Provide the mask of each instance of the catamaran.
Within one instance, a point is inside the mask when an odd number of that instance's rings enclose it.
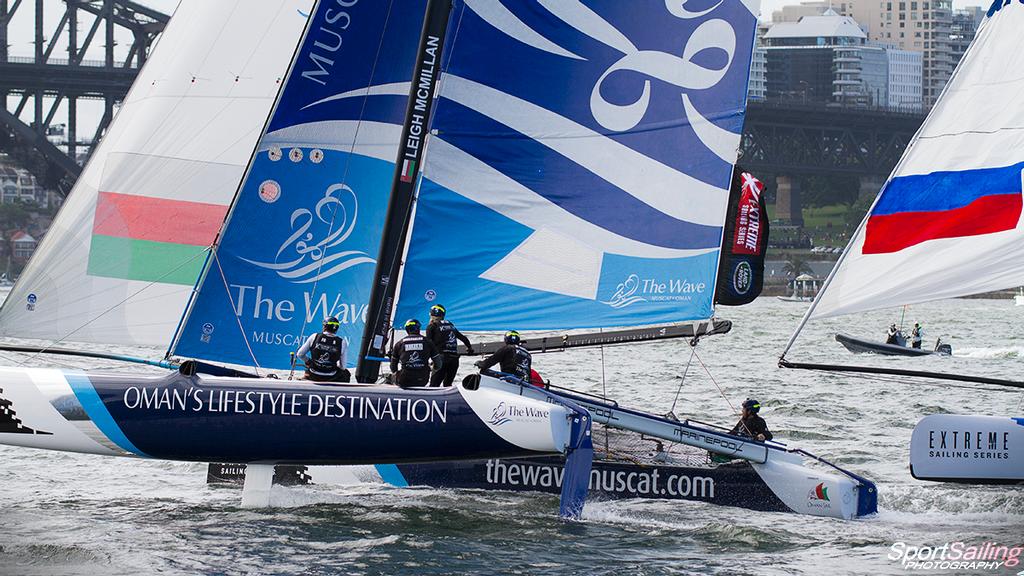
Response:
[[[780,365],[788,367],[946,379],[1023,388],[1024,383],[982,376],[864,366],[832,365],[787,361],[786,357],[805,324],[812,319],[1019,287],[1024,279],[1022,204],[1024,172],[1024,148],[1021,144],[1024,109],[1014,97],[1024,90],[1020,56],[1024,43],[1019,31],[1024,22],[1024,4],[997,0],[991,6],[972,43],[943,92],[873,204],[780,357]],[[943,414],[926,416],[915,426],[910,445],[910,471],[918,479],[965,483],[1024,483],[1024,417]]]
[[[642,341],[670,337],[692,338],[726,330],[727,323],[713,320],[715,300],[753,298],[756,261],[762,266],[768,224],[752,176],[735,169],[756,21],[756,5],[733,0],[697,12],[673,3],[636,6],[612,2],[593,9],[576,2],[457,2],[442,55],[429,59],[439,63],[440,87],[429,128],[419,128],[415,110],[410,124],[381,124],[376,130],[406,131],[393,219],[385,223],[385,244],[405,248],[381,250],[368,310],[357,380],[373,380],[395,322],[419,316],[438,301],[454,312],[463,331],[618,330],[527,341],[536,350]],[[754,508],[850,518],[875,512],[876,487],[863,477],[822,462],[820,468],[807,468],[802,451],[779,443],[758,443],[706,424],[656,415],[569,390],[553,390],[554,395],[586,408],[602,427],[591,487],[617,495],[693,499]],[[462,463],[385,465],[358,473],[398,484],[558,491],[564,460],[507,461],[493,458]],[[206,277],[180,334],[177,352],[209,359],[201,328],[204,322],[232,325],[230,299],[268,298],[270,279],[243,284],[260,288],[225,290],[223,279]],[[216,253],[228,279],[256,274],[253,265],[269,267],[262,232],[231,227],[241,214],[235,209]],[[367,93],[378,103],[410,92],[408,84],[380,82],[361,90],[351,90],[320,100],[316,106],[342,106]],[[219,355],[232,348],[231,362],[242,363],[268,347],[239,340],[233,329],[217,343]],[[352,474],[304,466],[292,475],[320,482]],[[276,334],[280,323],[246,315],[247,330]],[[233,476],[239,466],[214,466],[212,477]],[[311,137],[304,132],[278,144],[282,151]],[[519,469],[538,476],[536,483],[515,481]],[[490,383],[508,377],[491,373],[468,381]],[[265,362],[281,361],[287,350],[276,346]],[[524,383],[520,394],[534,398],[539,390]],[[723,236],[732,244],[728,258],[722,256]],[[422,168],[422,180],[414,191],[416,167]],[[730,207],[737,215],[725,226]],[[322,128],[337,133],[342,124]]]
[[[416,477],[406,464],[443,461],[492,461],[494,470],[509,470],[506,458],[556,456],[562,515],[577,517],[592,479],[592,421],[606,424],[606,446],[622,431],[684,445],[737,463],[714,465],[726,503],[749,506],[852,519],[876,511],[875,484],[788,445],[756,442],[694,421],[658,416],[578,393],[541,389],[498,372],[475,375],[452,389],[405,389],[376,385],[393,327],[443,301],[467,330],[623,329],[626,335],[581,338],[596,343],[680,336],[693,338],[724,329],[713,317],[715,300],[751,298],[754,269],[763,257],[763,213],[745,209],[743,227],[726,227],[756,22],[757,3],[727,0],[697,12],[679,3],[585,5],[544,0],[535,4],[489,0],[391,2],[253,2],[241,14],[217,3],[184,0],[64,209],[0,313],[2,334],[43,340],[156,345],[171,343],[161,365],[178,369],[168,376],[146,377],[16,368],[0,371],[0,385],[22,432],[0,432],[4,443],[98,453],[246,464],[244,503],[266,504],[274,465],[382,464],[378,472],[400,484]],[[289,370],[291,353],[328,314],[340,318],[339,334],[358,346],[356,385],[325,386],[267,378],[269,370]],[[651,493],[692,496],[703,481],[672,470],[674,483]],[[721,259],[723,235],[736,245]],[[236,100],[252,107],[243,114],[232,109]]]
[[[113,344],[172,344],[168,359],[180,349],[192,349],[195,357],[248,365],[250,374],[194,360],[154,362],[179,369],[165,376],[82,373],[57,369],[1,368],[0,391],[4,405],[0,439],[5,444],[99,454],[194,461],[225,460],[250,463],[242,504],[267,505],[274,463],[346,464],[572,453],[579,457],[582,486],[568,474],[561,513],[572,518],[581,513],[590,463],[590,418],[586,410],[556,397],[543,401],[520,396],[515,386],[497,380],[470,387],[410,390],[372,384],[331,387],[266,378],[265,367],[283,364],[269,353],[297,343],[306,326],[333,313],[350,328],[360,319],[375,260],[369,253],[378,244],[399,146],[425,134],[410,128],[404,138],[381,121],[415,113],[428,126],[428,110],[416,110],[433,95],[440,37],[447,25],[447,9],[392,14],[391,4],[262,0],[245,4],[183,0],[52,228],[5,303],[0,319],[4,335]],[[238,274],[233,249],[255,240],[274,249],[248,264],[257,274]],[[417,77],[414,92],[375,99],[366,88],[380,82],[410,84]],[[279,322],[273,335],[247,323],[250,315]],[[326,106],[321,102],[354,89],[356,97]],[[516,409],[498,422],[492,416],[501,409]],[[239,346],[252,354],[239,359]]]

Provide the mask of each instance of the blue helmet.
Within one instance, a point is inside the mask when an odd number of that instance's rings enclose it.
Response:
[[[420,332],[421,325],[420,321],[414,318],[407,320],[404,326],[406,332],[411,334]]]
[[[517,344],[521,342],[521,338],[519,333],[515,330],[511,330],[506,332],[504,336],[504,340],[506,344]]]
[[[446,310],[445,307],[439,304],[435,304],[430,309],[430,316],[435,317],[444,318],[446,314]]]
[[[742,405],[743,408],[749,410],[754,413],[758,413],[761,407],[760,403],[758,401],[751,399],[747,399]]]

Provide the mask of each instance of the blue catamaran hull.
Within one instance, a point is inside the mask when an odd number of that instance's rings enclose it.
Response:
[[[4,368],[0,370],[0,398],[4,406],[0,432],[0,443],[22,446],[98,454],[192,461],[224,461],[247,463],[349,464],[526,456],[563,452],[570,441],[571,419],[567,408],[491,389],[468,390],[463,387],[405,390],[396,387],[362,385],[328,386],[279,380],[187,376],[177,373],[164,376],[97,374],[46,369]]]
[[[589,490],[598,498],[614,499],[637,498],[694,501],[764,511],[791,512],[790,508],[774,493],[749,463],[741,461],[713,467],[689,467],[662,465],[639,465],[630,463],[594,461]],[[563,460],[556,457],[518,459],[493,459],[463,462],[403,464],[396,467],[408,485],[425,485],[437,487],[559,493]]]

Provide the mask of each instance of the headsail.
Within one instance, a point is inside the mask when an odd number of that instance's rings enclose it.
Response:
[[[304,27],[312,0],[262,0],[245,3],[244,10],[236,3],[182,0],[108,131],[0,313],[0,335],[122,344],[165,345],[170,341],[203,264],[207,245],[212,243],[278,91],[280,83]]]
[[[431,302],[442,302],[456,312],[463,329],[533,329],[620,326],[709,318],[729,189],[742,123],[757,9],[736,0],[724,0],[701,12],[689,12],[681,2],[647,3],[602,2],[591,8],[579,2],[542,1],[537,4],[468,0],[456,3],[446,44],[448,49],[402,282],[396,320],[423,315]],[[381,91],[404,94],[408,86],[380,86]]]
[[[239,193],[172,352],[181,355],[237,364],[288,368],[289,354],[300,346],[302,337],[318,330],[326,316],[336,315],[342,324],[338,334],[350,340],[349,364],[353,364],[364,325],[370,286],[392,179],[407,95],[380,95],[367,88],[377,84],[409,83],[424,10],[424,0],[394,6],[389,2],[319,2],[270,123]]]
[[[1024,93],[1024,77],[1016,72],[1024,68],[1024,39],[1019,32],[1024,23],[1024,4],[996,1],[946,88],[880,194],[818,298],[812,316],[821,317],[967,295],[1018,286],[1024,283],[1024,220],[1022,210],[1022,178],[1024,174],[1024,107],[1019,105],[1019,95]]]

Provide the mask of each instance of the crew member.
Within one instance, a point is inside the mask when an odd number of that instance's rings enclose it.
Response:
[[[451,386],[455,378],[459,365],[458,341],[462,341],[466,346],[467,354],[475,354],[470,340],[457,329],[452,322],[445,319],[446,313],[445,307],[441,305],[433,305],[430,310],[430,321],[426,330],[426,336],[442,354],[443,362],[441,367],[433,372],[430,378],[430,386]]]
[[[916,349],[920,349],[922,344],[923,331],[919,323],[915,322],[914,327],[912,331],[911,336],[912,347]]]
[[[391,353],[390,367],[396,384],[403,388],[427,386],[430,376],[430,362],[433,362],[435,369],[441,369],[443,365],[443,359],[432,342],[420,333],[421,323],[415,319],[410,319],[405,323],[406,337],[396,343]]]
[[[769,431],[765,420],[758,415],[761,406],[756,400],[748,399],[742,405],[742,414],[740,419],[734,427],[730,430],[730,434],[751,438],[759,441],[772,440],[773,434]]]
[[[483,370],[500,363],[501,372],[513,375],[526,382],[531,382],[532,362],[531,353],[522,346],[520,334],[513,330],[505,333],[504,341],[506,345],[487,358],[476,362],[476,366]]]
[[[346,340],[336,335],[340,324],[339,320],[333,316],[324,321],[322,332],[310,335],[295,355],[306,364],[304,379],[321,382],[350,382],[351,374],[345,367],[346,363],[348,346]]]
[[[898,335],[899,333],[896,327],[895,323],[891,324],[887,334],[887,338],[886,343],[896,345],[898,344]]]

